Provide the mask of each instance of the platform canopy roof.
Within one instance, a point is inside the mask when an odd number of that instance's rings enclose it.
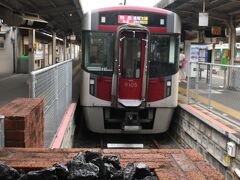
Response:
[[[198,24],[199,12],[203,12],[204,7],[203,2],[205,1],[205,12],[209,14],[209,26],[222,26],[227,27],[230,22],[231,17],[232,19],[233,25],[236,27],[240,26],[240,2],[239,0],[160,0],[158,4],[155,5],[156,7],[163,8],[170,10],[177,13],[180,17],[182,22],[183,29],[187,29],[194,30],[203,28],[204,27],[199,27]]]
[[[60,34],[65,35],[73,33],[76,35],[81,35],[81,19],[83,14],[81,5],[79,0],[0,0],[0,12],[2,12],[5,10],[5,16],[1,18],[1,13],[0,14],[0,19],[2,19],[11,25],[18,25],[18,22],[27,17],[34,18],[38,17],[42,20],[47,21],[47,25],[43,28],[48,31],[54,31]],[[11,18],[15,16],[18,18]]]

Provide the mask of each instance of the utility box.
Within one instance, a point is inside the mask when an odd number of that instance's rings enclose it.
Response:
[[[233,142],[228,142],[227,145],[227,152],[229,156],[234,157],[235,157],[236,153],[236,144]]]
[[[2,115],[0,115],[0,147],[4,147],[4,116]]]

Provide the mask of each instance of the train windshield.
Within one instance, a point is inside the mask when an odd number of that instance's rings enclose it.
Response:
[[[155,77],[166,76],[175,74],[178,70],[178,56],[179,52],[178,48],[179,44],[179,39],[177,36],[169,35],[151,35],[150,42],[150,53],[149,51],[150,61],[149,76],[151,77]]]
[[[83,41],[84,51],[84,61],[83,61],[85,69],[94,73],[103,75],[110,76],[112,75],[113,65],[113,59],[114,45],[113,41],[114,39],[114,35],[113,33],[101,32],[83,32],[83,37],[84,43]]]
[[[131,78],[135,79],[136,78],[140,78],[141,54],[141,39],[127,38],[123,40],[123,77],[126,78]]]

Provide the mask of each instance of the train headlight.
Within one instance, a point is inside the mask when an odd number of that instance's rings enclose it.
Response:
[[[171,81],[167,81],[167,86],[171,86]]]
[[[171,81],[167,81],[166,86],[166,97],[170,96],[171,94],[171,90],[172,82]]]
[[[89,85],[90,83],[89,90],[90,92],[89,93],[94,96],[95,96],[96,93],[94,92],[96,92],[95,87],[95,79],[90,79]]]

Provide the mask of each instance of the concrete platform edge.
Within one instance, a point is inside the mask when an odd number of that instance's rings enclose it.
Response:
[[[62,148],[71,148],[73,143],[73,137],[75,129],[74,117],[74,113],[76,109],[76,103],[73,103],[69,105],[68,109],[65,114],[59,127],[52,142],[50,146],[51,149]]]

